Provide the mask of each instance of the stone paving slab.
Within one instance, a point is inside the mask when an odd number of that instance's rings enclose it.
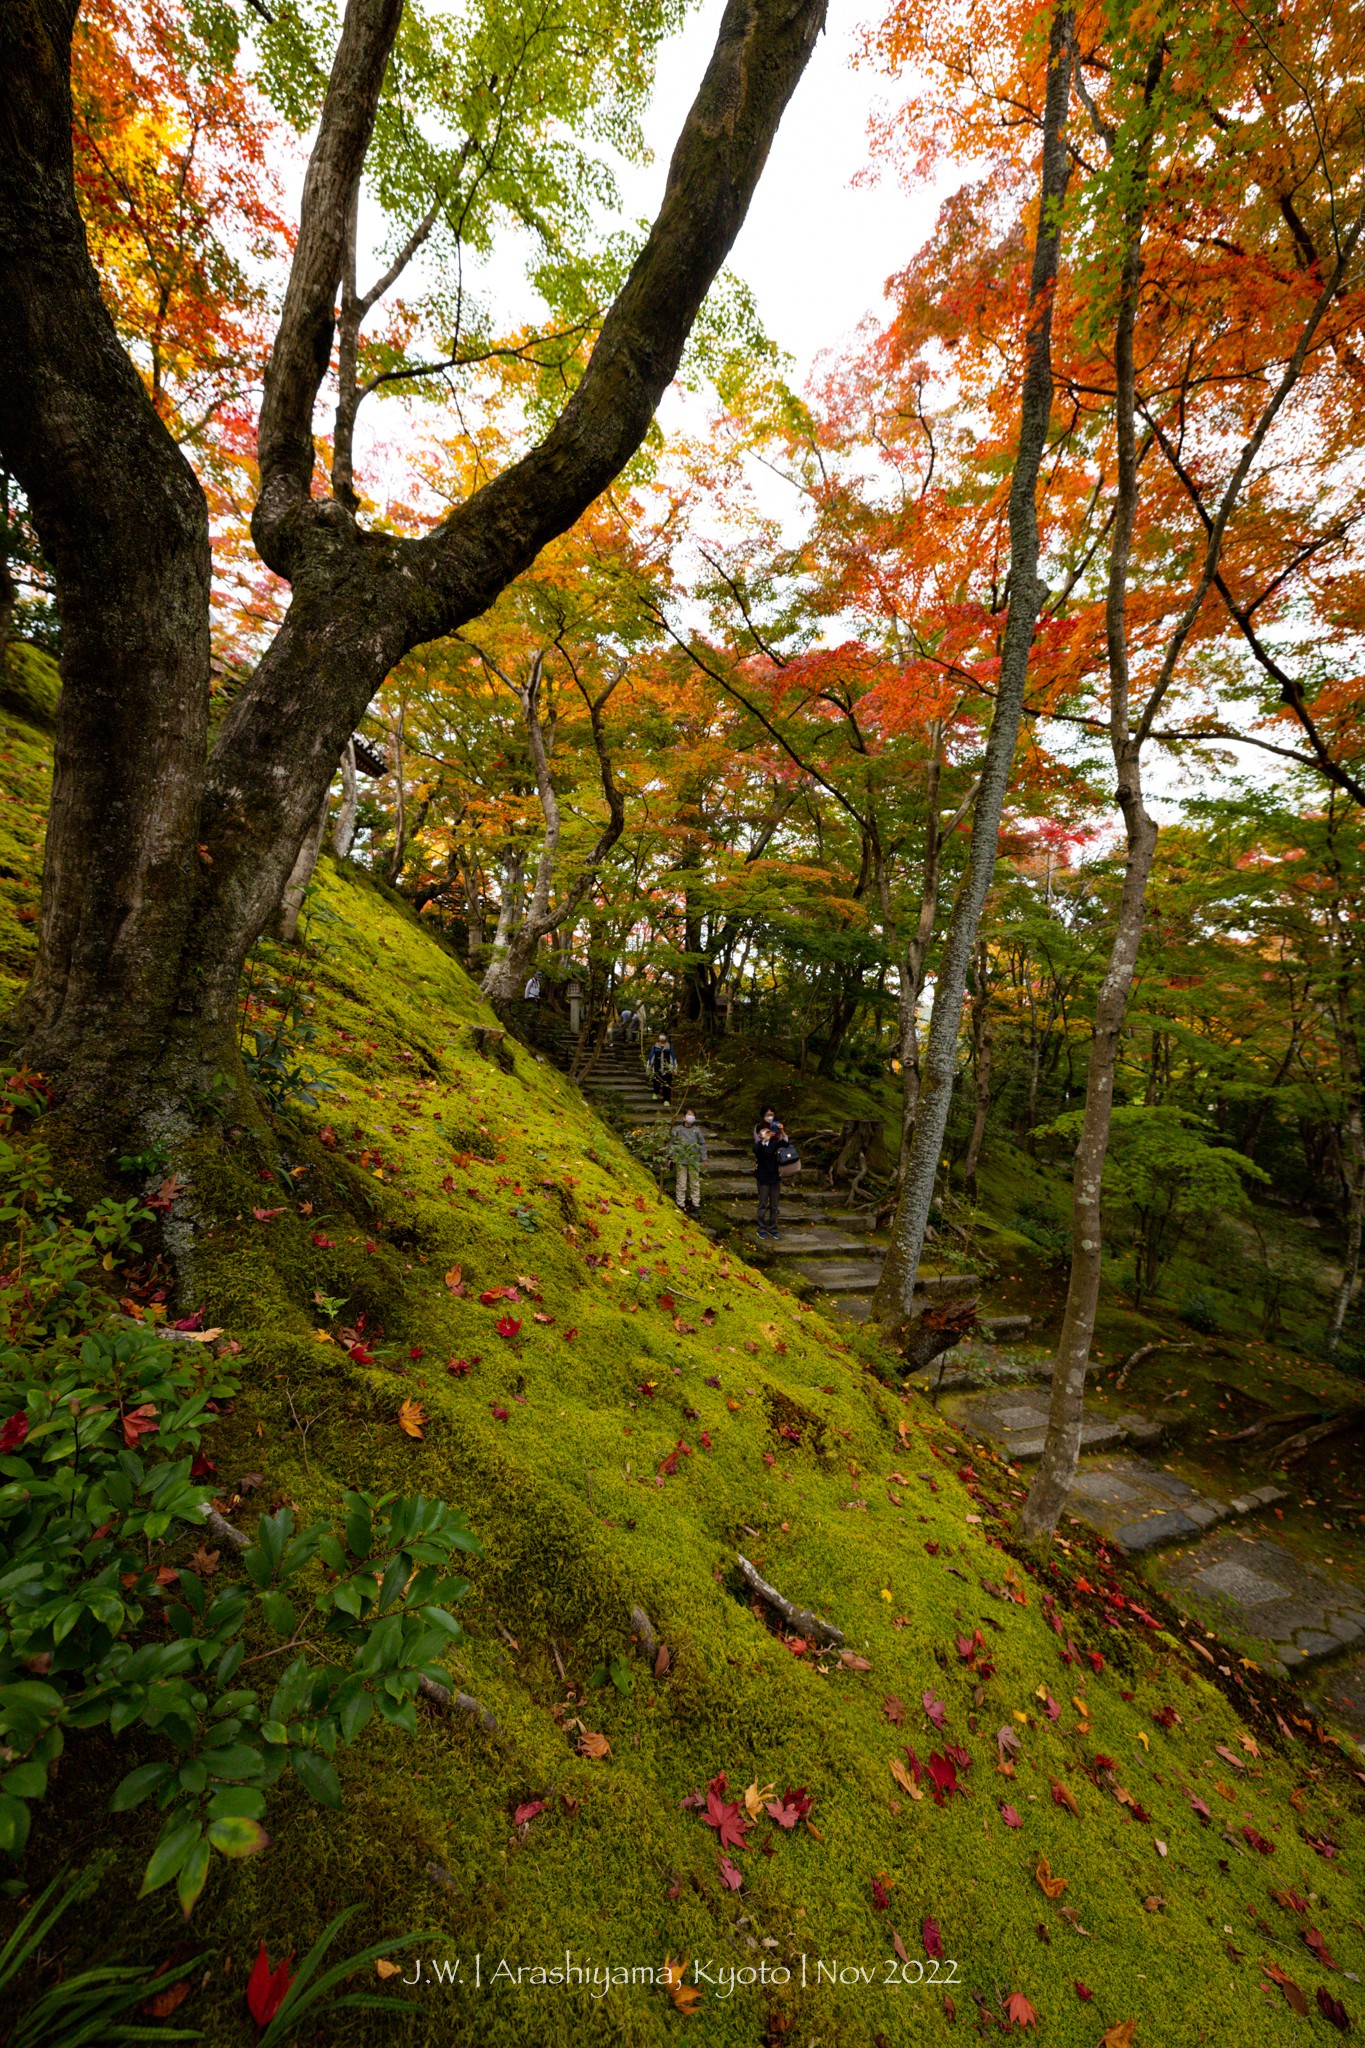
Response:
[[[848,1294],[871,1293],[877,1286],[881,1273],[881,1260],[865,1259],[794,1260],[795,1269],[827,1293]]]
[[[1161,1566],[1159,1578],[1165,1589],[1181,1604],[1197,1603],[1225,1619],[1230,1616],[1239,1631],[1268,1644],[1271,1659],[1289,1671],[1354,1646],[1365,1646],[1365,1593],[1307,1564],[1276,1544],[1226,1535],[1203,1541],[1196,1550]]]
[[[1047,1392],[1024,1388],[981,1393],[944,1403],[946,1413],[969,1432],[993,1444],[1012,1462],[1028,1461],[1040,1457],[1046,1434],[1048,1414]],[[1082,1424],[1081,1450],[1098,1450],[1123,1440],[1127,1431],[1107,1418],[1093,1417]]]
[[[1070,1492],[1069,1507],[1080,1519],[1130,1554],[1141,1554],[1169,1543],[1197,1539],[1203,1531],[1233,1514],[1283,1497],[1273,1486],[1259,1490],[1255,1501],[1243,1500],[1234,1508],[1233,1504],[1203,1493],[1179,1477],[1138,1458],[1109,1457],[1084,1466],[1078,1472]]]
[[[822,1261],[841,1254],[862,1252],[865,1247],[861,1240],[819,1222],[813,1221],[789,1227],[785,1224],[781,1227],[780,1242],[786,1251],[818,1256]]]

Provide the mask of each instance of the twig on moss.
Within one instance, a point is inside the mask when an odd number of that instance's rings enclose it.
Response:
[[[646,1656],[651,1660],[656,1656],[659,1645],[659,1640],[648,1615],[641,1605],[637,1604],[632,1607],[630,1619],[632,1628],[639,1639]]]
[[[205,1521],[210,1532],[220,1544],[227,1544],[230,1548],[241,1550],[250,1547],[251,1538],[230,1523],[215,1509],[207,1506],[204,1511]]]
[[[497,1736],[503,1733],[493,1712],[471,1695],[461,1692],[455,1692],[423,1675],[419,1680],[419,1692],[428,1702],[442,1711],[448,1712],[454,1707],[474,1716],[487,1734]]]
[[[808,1610],[797,1607],[763,1578],[751,1562],[741,1555],[736,1555],[741,1574],[753,1591],[785,1619],[790,1626],[802,1635],[815,1637],[834,1646],[844,1645],[846,1639],[842,1631]]]

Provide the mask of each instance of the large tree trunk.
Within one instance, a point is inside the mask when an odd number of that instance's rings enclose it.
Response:
[[[993,877],[1003,800],[1013,761],[1034,632],[1045,591],[1038,578],[1037,483],[1050,424],[1053,389],[1051,358],[1052,305],[1060,252],[1062,211],[1070,173],[1066,131],[1071,79],[1073,15],[1065,0],[1054,11],[1050,34],[1043,136],[1039,221],[1032,266],[1018,452],[1010,490],[1010,602],[1004,632],[999,685],[976,796],[966,874],[956,900],[940,961],[920,1092],[886,1259],[872,1310],[877,1319],[894,1325],[908,1316],[928,1222],[953,1086],[965,985],[985,897]]]
[[[328,368],[350,216],[401,11],[401,0],[348,0],[303,189],[298,235],[261,409],[253,534],[263,561],[293,586],[289,614],[205,758],[209,670],[210,561],[204,496],[118,342],[86,249],[73,182],[69,77],[74,0],[9,0],[0,60],[0,451],[21,482],[56,581],[64,635],[63,686],[37,964],[20,1016],[26,1056],[57,1079],[92,1148],[114,1124],[181,1102],[206,1074],[238,1071],[233,1030],[241,962],[275,910],[343,748],[387,674],[407,650],[479,616],[551,538],[569,528],[636,450],[673,375],[697,311],[740,227],[778,122],[823,24],[824,0],[729,0],[708,69],[674,152],[659,216],[604,322],[586,371],[545,439],[418,540],[361,530],[346,497],[314,497],[314,406]]]

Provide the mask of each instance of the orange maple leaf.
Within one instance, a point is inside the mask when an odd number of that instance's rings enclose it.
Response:
[[[661,1970],[661,1978],[666,1985],[675,2008],[686,2017],[693,2012],[701,1997],[699,1986],[686,1984],[684,1980],[689,1959],[685,1957],[676,1963],[669,1954]]]
[[[402,1402],[398,1414],[399,1426],[406,1434],[415,1439],[422,1439],[424,1435],[424,1428],[428,1419],[421,1402],[409,1399]]]

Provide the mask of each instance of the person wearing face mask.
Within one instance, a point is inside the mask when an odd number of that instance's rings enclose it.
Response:
[[[691,1110],[687,1110],[680,1125],[675,1125],[671,1134],[669,1155],[676,1168],[675,1201],[679,1210],[701,1216],[701,1169],[708,1157],[705,1137]]]
[[[778,1156],[779,1146],[786,1136],[782,1126],[773,1115],[771,1122],[765,1121],[770,1112],[756,1126],[754,1149],[758,1204],[757,1236],[766,1239],[777,1239],[779,1232],[779,1202],[780,1174]]]
[[[769,1106],[762,1109],[754,1127],[753,1135],[755,1143],[766,1128],[770,1131],[776,1128],[778,1123],[777,1113],[773,1107]]]

